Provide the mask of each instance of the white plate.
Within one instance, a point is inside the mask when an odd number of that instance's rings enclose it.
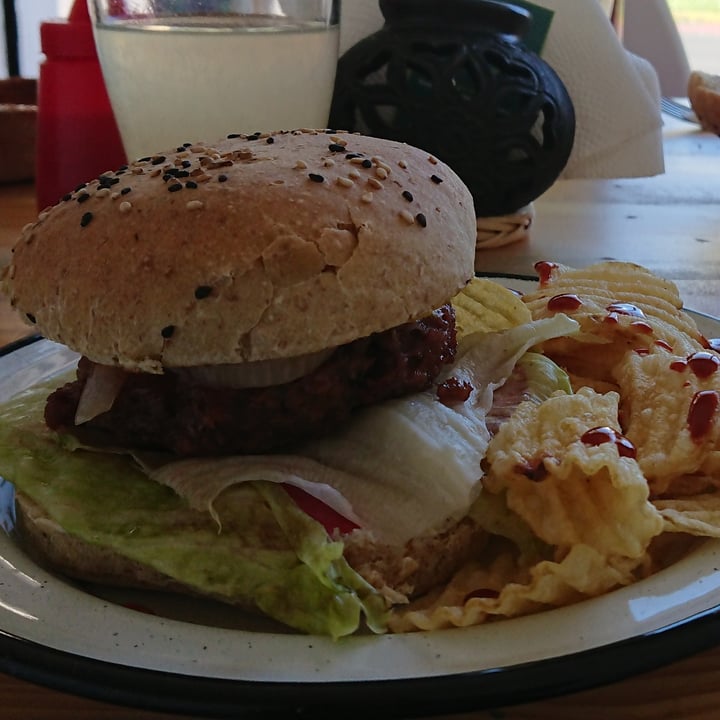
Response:
[[[684,559],[645,581],[570,607],[468,629],[398,635],[353,637],[339,641],[289,633],[270,624],[252,622],[223,606],[147,593],[113,592],[74,584],[39,567],[21,552],[11,533],[0,533],[0,670],[58,688],[110,701],[161,710],[221,717],[336,716],[341,703],[344,717],[365,716],[400,706],[404,717],[466,711],[525,701],[606,683],[666,663],[716,643],[720,627],[720,541],[706,541]],[[75,363],[75,356],[63,347],[40,339],[7,348],[0,359],[0,400]],[[1,525],[11,529],[12,485],[0,484]],[[720,336],[720,321],[694,314],[707,337]]]

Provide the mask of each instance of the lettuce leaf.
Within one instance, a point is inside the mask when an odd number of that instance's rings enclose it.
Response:
[[[233,487],[219,510],[222,532],[209,512],[198,511],[172,490],[149,479],[127,456],[83,451],[66,452],[57,437],[45,429],[41,416],[49,388],[40,386],[0,406],[0,474],[44,508],[48,516],[67,531],[85,541],[110,548],[124,556],[144,563],[199,591],[228,602],[252,603],[269,616],[304,632],[340,637],[357,631],[364,618],[371,629],[381,633],[385,627],[386,602],[343,560],[341,543],[330,540],[321,525],[301,512],[280,486],[259,482]]]

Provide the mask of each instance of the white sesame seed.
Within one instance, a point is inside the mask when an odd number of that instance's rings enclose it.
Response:
[[[96,192],[96,196],[101,198],[110,195],[110,189],[106,187],[102,187],[104,188],[101,188]]]
[[[307,163],[304,161],[300,159],[296,161],[295,166],[296,169],[307,169]]]
[[[199,183],[203,183],[209,181],[212,177],[208,174],[202,173],[204,174],[197,175],[194,179],[195,181]]]
[[[332,167],[335,165],[335,161],[331,158],[325,158],[323,164],[326,167]]]
[[[132,204],[128,201],[123,201],[118,207],[119,211],[124,214],[124,213],[128,213],[132,208]]]
[[[350,163],[357,165],[361,165],[365,162],[366,158],[358,157],[354,157],[350,159]]]
[[[193,211],[202,209],[204,206],[204,202],[201,200],[192,200],[186,203],[187,209]]]
[[[399,214],[402,220],[410,225],[414,224],[415,220],[411,212],[407,210],[402,210]]]
[[[7,276],[9,280],[13,280],[15,278],[16,270],[16,266],[13,264],[9,266]]]
[[[144,174],[144,170],[143,167],[139,166],[134,166],[131,171],[133,174],[138,175]]]
[[[374,177],[369,177],[367,180],[368,185],[369,185],[375,189],[382,189],[383,187],[382,183],[376,178]]]
[[[121,196],[121,192],[117,191],[113,191],[110,196],[112,200],[115,200]]]
[[[348,172],[348,177],[354,180],[358,180],[362,177],[361,173],[357,170],[353,169]]]
[[[206,151],[205,147],[201,145],[193,145],[188,148],[189,152],[196,153],[202,153]]]
[[[401,160],[398,161],[398,166],[403,169],[407,169],[408,166],[406,161],[401,159]]]
[[[431,164],[436,165],[438,164],[438,161],[434,156],[430,155],[429,157],[428,155],[428,160]]]
[[[337,136],[331,136],[331,141],[335,143],[344,147],[346,147],[348,142],[344,139]]]
[[[371,203],[373,200],[373,193],[371,192],[365,192],[361,197],[362,202],[367,203]]]
[[[38,216],[38,221],[41,222],[45,221],[49,216],[49,212],[47,211],[42,211]]]
[[[337,184],[338,184],[344,187],[351,187],[354,185],[354,181],[352,179],[344,177],[338,177],[336,180]]]
[[[382,167],[378,166],[377,168],[376,166],[375,172],[376,176],[382,180],[386,179],[388,177],[388,173],[386,169]]]
[[[21,231],[22,235],[23,234],[29,231],[33,228],[34,224],[33,222],[27,222],[29,223],[25,224]]]
[[[161,174],[162,170],[160,167],[154,169],[149,173],[152,178],[156,177]]]

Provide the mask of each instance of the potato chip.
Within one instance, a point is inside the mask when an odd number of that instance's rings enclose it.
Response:
[[[475,277],[464,289],[453,298],[452,303],[456,313],[456,325],[459,337],[478,331],[498,331],[526,323],[532,320],[530,313],[520,297],[514,292],[488,279]]]
[[[656,511],[649,503],[647,483],[634,459],[623,455],[628,451],[619,432],[610,429],[619,427],[617,393],[600,395],[586,388],[573,395],[558,395],[538,406],[523,404],[492,440],[486,456],[490,467],[483,486],[491,492],[507,491],[507,506],[525,520],[539,538],[545,542],[562,548],[585,543],[606,556],[617,555],[640,558],[652,537],[660,532],[662,524]],[[605,432],[590,436],[588,432],[601,427]]]
[[[660,513],[665,524],[665,531],[686,533],[696,536],[720,538],[720,494],[705,494],[689,498],[657,500],[653,503]]]
[[[720,402],[720,358],[707,351],[701,351],[686,358],[671,355],[667,353],[644,356],[630,353],[615,371],[622,397],[621,408],[625,433],[636,448],[638,462],[655,496],[667,492],[674,478],[698,472],[718,443],[720,436],[720,422],[717,418]]]
[[[691,317],[682,311],[682,304],[675,286],[645,269],[628,263],[608,262],[577,270],[558,265],[536,291],[523,298],[535,318],[544,317],[563,311],[580,323],[581,331],[572,338],[556,340],[544,345],[544,351],[571,373],[602,382],[612,382],[612,368],[619,363],[628,351],[689,354],[703,347],[704,339]]]
[[[621,558],[607,558],[587,545],[575,545],[561,561],[543,561],[532,567],[527,582],[512,581],[512,568],[506,556],[491,566],[476,565],[464,568],[448,585],[443,592],[421,603],[411,603],[408,607],[393,610],[389,620],[389,628],[394,632],[406,632],[414,630],[434,630],[453,627],[466,627],[479,624],[494,616],[514,617],[553,607],[568,605],[631,583],[637,579],[633,571],[638,564],[636,560]],[[500,586],[500,592],[495,593],[492,586]]]

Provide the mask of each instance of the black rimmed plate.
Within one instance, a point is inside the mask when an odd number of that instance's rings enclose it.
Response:
[[[269,623],[249,619],[224,606],[158,594],[106,590],[74,584],[39,567],[21,551],[10,532],[0,534],[0,671],[63,690],[115,703],[206,717],[424,717],[520,703],[611,682],[708,648],[720,640],[720,541],[704,541],[678,563],[637,584],[569,607],[467,629],[397,635],[353,637],[339,641],[290,633]],[[0,360],[0,400],[72,366],[77,358],[65,348],[38,338],[8,348]],[[12,485],[0,484],[1,525],[11,529]],[[720,320],[693,314],[705,335],[720,336]],[[514,279],[507,284],[524,290],[522,281]]]

